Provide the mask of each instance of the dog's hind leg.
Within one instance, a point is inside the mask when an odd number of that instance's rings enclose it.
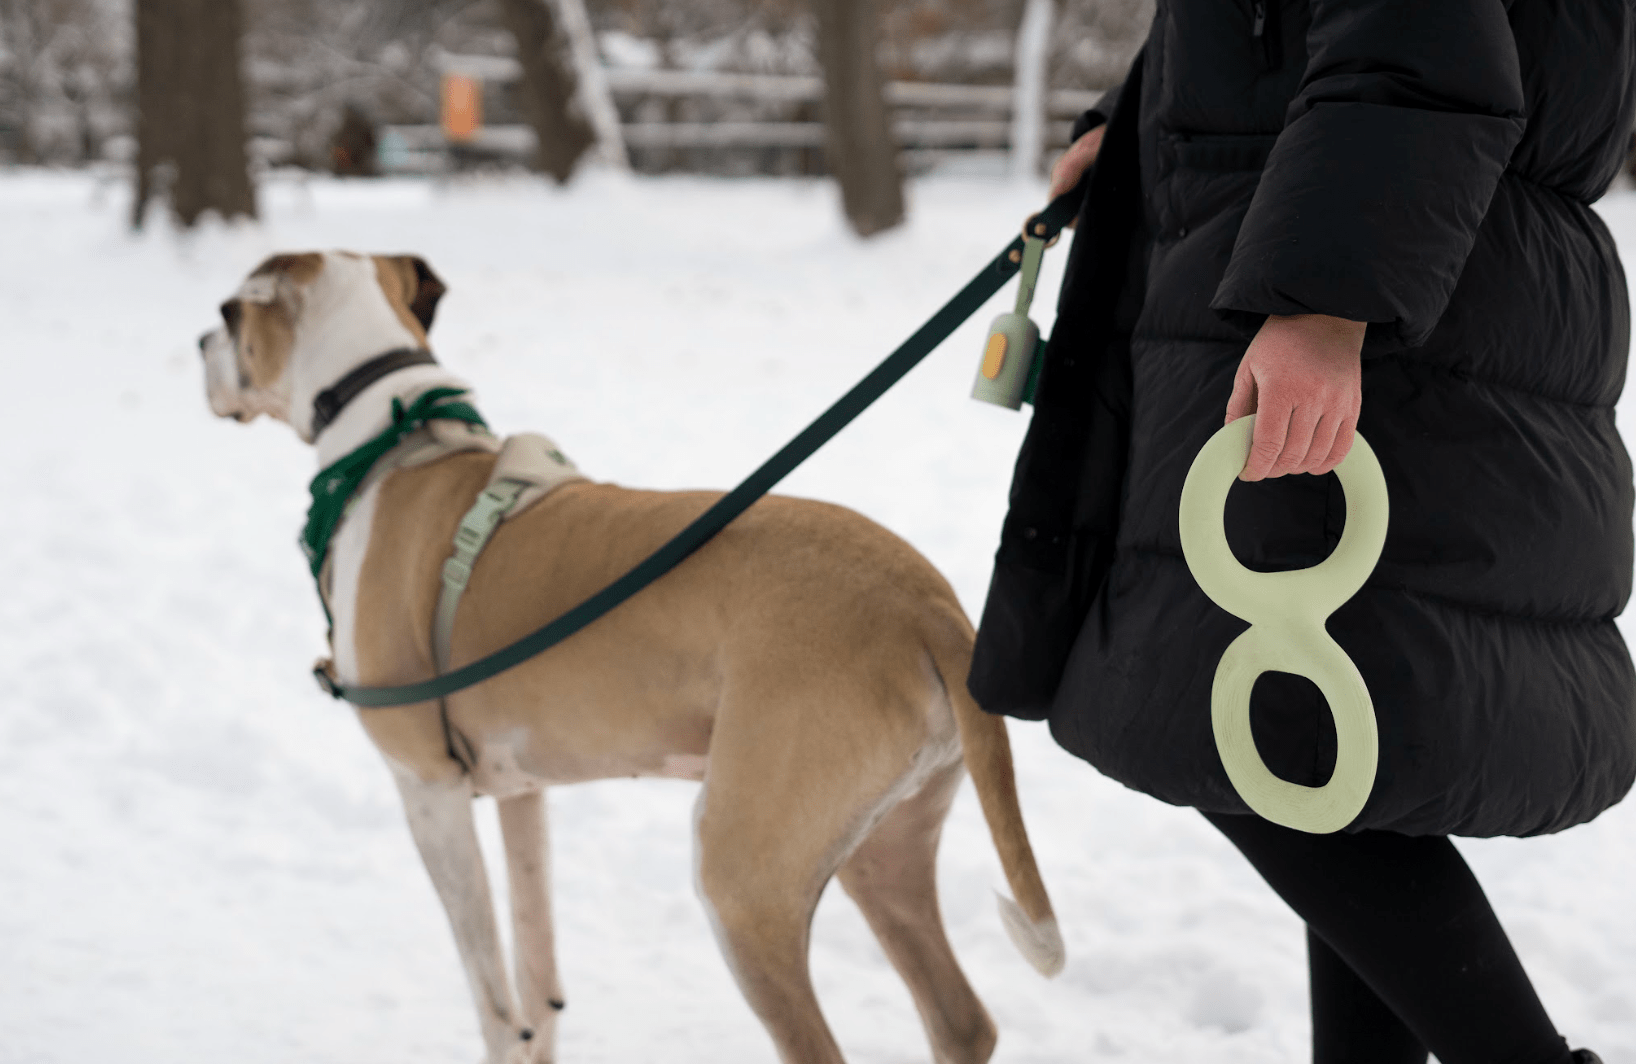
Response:
[[[744,996],[771,1035],[783,1064],[843,1064],[843,1059],[818,1005],[808,969],[809,928],[821,889],[833,872],[835,857],[826,855],[822,846],[816,852],[795,854],[789,840],[755,831],[754,815],[741,816],[759,801],[755,794],[731,795],[708,781],[696,805],[698,888],[719,945]],[[788,833],[796,835],[800,827],[791,823]],[[718,813],[722,806],[740,806]]]
[[[509,1064],[522,1058],[526,1045],[516,1013],[496,926],[492,897],[473,820],[472,805],[473,793],[467,781],[422,782],[409,773],[395,772],[411,832],[450,923],[475,1003],[487,1053],[487,1064]]]
[[[833,683],[834,677],[807,677],[764,660],[753,676],[733,681],[717,715],[705,781],[696,812],[698,886],[721,948],[743,993],[771,1035],[784,1064],[841,1064],[842,1056],[816,1000],[808,965],[810,926],[818,898],[837,867],[904,792],[915,788],[920,754],[931,736],[925,713],[906,698],[853,682]]]
[[[551,898],[550,860],[546,797],[542,790],[500,799],[497,804],[506,853],[513,919],[516,985],[522,1023],[533,1033],[527,1060],[532,1064],[550,1064],[555,1058],[557,1013],[565,1006],[556,963]]]
[[[936,855],[943,822],[965,772],[958,762],[936,773],[920,790],[893,807],[840,869],[837,877],[865,917],[887,955],[908,986],[926,1030],[936,1064],[982,1064],[991,1057],[997,1038],[995,1026],[964,976],[948,942],[940,914],[936,886]]]

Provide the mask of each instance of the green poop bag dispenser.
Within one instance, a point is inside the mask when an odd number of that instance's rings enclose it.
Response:
[[[1255,813],[1272,822],[1308,833],[1330,833],[1347,827],[1364,807],[1376,780],[1378,732],[1371,695],[1355,663],[1325,630],[1326,618],[1356,594],[1378,564],[1390,518],[1388,491],[1380,463],[1361,433],[1335,471],[1345,495],[1346,515],[1343,533],[1332,553],[1316,566],[1295,571],[1259,572],[1248,569],[1233,555],[1224,530],[1224,510],[1229,491],[1246,464],[1256,418],[1250,414],[1225,426],[1201,449],[1185,480],[1178,512],[1184,559],[1201,589],[1217,605],[1251,625],[1224,651],[1214,678],[1211,701],[1212,728],[1221,761],[1232,786]],[[1319,787],[1302,786],[1276,777],[1257,752],[1251,728],[1250,699],[1257,677],[1270,670],[1306,677],[1319,688],[1333,717],[1337,742],[1336,764],[1329,782]]]
[[[1026,237],[1020,273],[1020,284],[1014,311],[998,316],[990,326],[972,392],[972,398],[1015,410],[1025,401],[1031,401],[1041,343],[1038,326],[1030,320],[1028,313],[1034,294],[1045,245],[1043,238]]]

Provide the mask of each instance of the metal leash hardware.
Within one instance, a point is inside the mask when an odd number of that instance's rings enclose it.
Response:
[[[1302,570],[1263,573],[1250,570],[1236,559],[1225,536],[1224,511],[1229,491],[1243,469],[1250,450],[1255,417],[1251,414],[1223,427],[1202,448],[1186,476],[1180,503],[1180,531],[1185,561],[1202,590],[1216,604],[1251,625],[1227,647],[1216,670],[1211,697],[1212,726],[1219,755],[1230,782],[1251,809],[1269,821],[1309,833],[1330,833],[1348,826],[1362,810],[1372,791],[1378,764],[1378,731],[1370,692],[1355,663],[1325,630],[1325,619],[1361,589],[1379,561],[1389,521],[1389,493],[1378,459],[1360,433],[1336,472],[1346,497],[1346,522],[1339,544],[1322,563]],[[1256,749],[1250,721],[1250,696],[1259,675],[1270,670],[1302,676],[1317,684],[1333,717],[1337,741],[1336,765],[1328,783],[1311,788],[1280,779],[1268,769]]]

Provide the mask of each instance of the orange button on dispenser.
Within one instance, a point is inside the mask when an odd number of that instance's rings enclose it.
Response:
[[[1008,344],[1007,335],[998,332],[991,335],[986,346],[981,369],[982,376],[990,381],[998,377],[1004,365]]]

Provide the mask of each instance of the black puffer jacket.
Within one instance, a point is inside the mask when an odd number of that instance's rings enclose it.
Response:
[[[989,711],[1049,721],[1058,742],[1114,778],[1166,801],[1224,813],[1247,811],[1225,777],[1211,736],[1210,692],[1217,661],[1245,624],[1206,600],[1184,565],[1177,526],[1179,492],[1191,460],[1220,423],[1244,347],[1266,315],[1314,312],[1367,321],[1360,430],[1379,454],[1391,492],[1392,520],[1382,560],[1366,587],[1328,623],[1369,684],[1381,730],[1380,768],[1372,798],[1352,827],[1474,835],[1549,833],[1591,818],[1624,796],[1636,773],[1636,674],[1615,622],[1632,588],[1632,470],[1613,419],[1629,350],[1627,288],[1612,238],[1589,205],[1606,191],[1625,155],[1632,125],[1636,16],[1627,0],[1158,0],[1155,25],[1111,118],[1073,249],[1033,422],[1023,448],[970,682]],[[1257,570],[1305,568],[1324,558],[1344,527],[1344,501],[1334,477],[1300,476],[1233,488],[1226,523],[1237,554]],[[1335,732],[1321,698],[1307,681],[1270,673],[1256,687],[1251,718],[1263,758],[1284,779],[1316,786],[1333,768]]]

